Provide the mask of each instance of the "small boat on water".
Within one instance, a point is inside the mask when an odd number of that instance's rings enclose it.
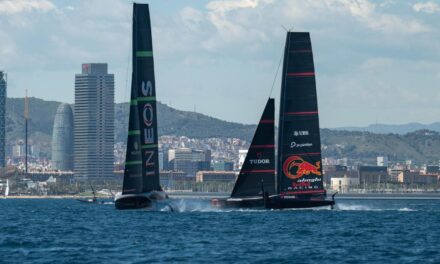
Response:
[[[5,190],[4,188],[3,198],[5,198],[9,196],[10,187],[9,186],[9,179],[6,179]]]
[[[212,205],[219,207],[258,208],[274,209],[297,208],[304,208],[326,206],[334,207],[334,193],[331,200],[327,198],[327,194],[323,184],[322,162],[316,86],[312,50],[309,32],[288,32],[285,45],[280,104],[277,159],[275,159],[274,122],[274,100],[269,98],[251,144],[248,153],[233,190],[230,198],[216,198],[211,200]]]
[[[77,201],[85,203],[102,204],[104,204],[104,201],[99,201],[96,196],[96,193],[92,185],[90,185],[92,191],[93,197],[94,198],[82,198],[76,199]]]
[[[133,67],[132,78],[129,123],[125,166],[122,193],[115,196],[115,209],[156,209],[166,207],[173,211],[173,206],[169,199],[167,194],[161,189],[159,178],[158,144],[156,98],[154,71],[153,51],[149,10],[148,4],[139,4],[133,3],[132,57],[132,63]]]

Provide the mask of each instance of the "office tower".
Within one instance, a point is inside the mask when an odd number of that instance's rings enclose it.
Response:
[[[197,171],[206,171],[210,170],[211,158],[211,150],[198,150],[187,148],[179,148],[177,149],[169,149],[168,151],[169,167],[174,171],[183,171],[188,176],[194,177]]]
[[[82,65],[82,74],[75,74],[75,95],[74,118],[74,168],[75,178],[79,180],[98,180],[113,176],[113,158],[114,136],[114,75],[107,72],[107,64],[103,63],[88,63]]]
[[[53,129],[52,142],[52,164],[53,168],[58,170],[65,171],[73,171],[73,152],[74,140],[73,142],[74,134],[73,113],[70,105],[64,103],[59,105],[55,116]]]
[[[0,167],[5,167],[6,163],[5,162],[5,127],[6,107],[7,85],[7,76],[5,72],[4,71],[0,71]]]

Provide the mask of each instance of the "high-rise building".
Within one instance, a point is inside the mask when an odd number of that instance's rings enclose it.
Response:
[[[75,178],[82,180],[90,179],[94,180],[112,177],[113,171],[114,119],[114,75],[107,72],[107,64],[103,63],[88,63],[82,65],[82,74],[75,74],[75,95],[74,118],[74,168]]]
[[[6,135],[5,128],[6,106],[7,88],[7,76],[5,72],[4,71],[0,71],[0,167],[5,167],[5,133]]]
[[[73,140],[74,134],[73,114],[72,109],[69,105],[64,103],[59,105],[55,116],[53,129],[52,142],[52,164],[53,168],[58,170],[65,171],[73,171],[73,148],[74,144]]]
[[[377,159],[377,166],[383,166],[387,167],[388,165],[388,157],[384,156],[378,156]]]
[[[181,171],[185,172],[187,176],[195,177],[196,171],[205,171],[210,170],[211,158],[211,150],[196,150],[188,148],[179,148],[177,149],[169,149],[168,152],[169,167],[174,171]]]

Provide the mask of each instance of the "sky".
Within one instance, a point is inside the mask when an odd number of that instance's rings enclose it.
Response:
[[[375,123],[400,124],[412,122],[431,123],[440,121],[440,10],[440,1],[342,0],[149,0],[152,25],[157,99],[177,109],[198,112],[229,121],[251,124],[258,122],[268,96],[280,97],[280,75],[276,75],[285,42],[286,29],[310,32],[314,54],[321,127],[364,126]],[[94,62],[106,62],[109,66],[109,72],[115,74],[115,102],[127,102],[130,95],[130,55],[132,1],[118,0],[0,0],[0,69],[8,73],[8,97],[23,97],[26,88],[30,96],[74,104],[74,76],[81,71],[81,63]]]

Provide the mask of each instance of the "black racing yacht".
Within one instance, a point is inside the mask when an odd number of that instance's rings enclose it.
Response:
[[[223,207],[263,207],[266,198],[275,195],[275,156],[274,127],[274,99],[269,98],[267,102],[253,139],[242,167],[240,171],[230,198],[215,198],[210,201],[214,206]]]
[[[160,187],[159,172],[158,149],[157,116],[153,53],[149,8],[147,4],[138,4],[134,3],[133,10],[133,21],[132,62],[133,68],[132,77],[129,122],[126,157],[122,194],[115,196],[115,207],[118,209],[155,209],[159,203],[166,205],[169,201],[167,194]]]
[[[280,104],[278,140],[278,153],[275,167],[274,128],[274,99],[269,99],[255,134],[243,166],[239,174],[231,196],[227,198],[216,198],[211,201],[214,206],[223,207],[252,207],[272,209],[295,208],[304,208],[326,206],[334,207],[334,193],[331,200],[327,198],[327,193],[323,186],[323,179],[317,97],[314,66],[310,35],[306,32],[288,32],[285,45]]]

